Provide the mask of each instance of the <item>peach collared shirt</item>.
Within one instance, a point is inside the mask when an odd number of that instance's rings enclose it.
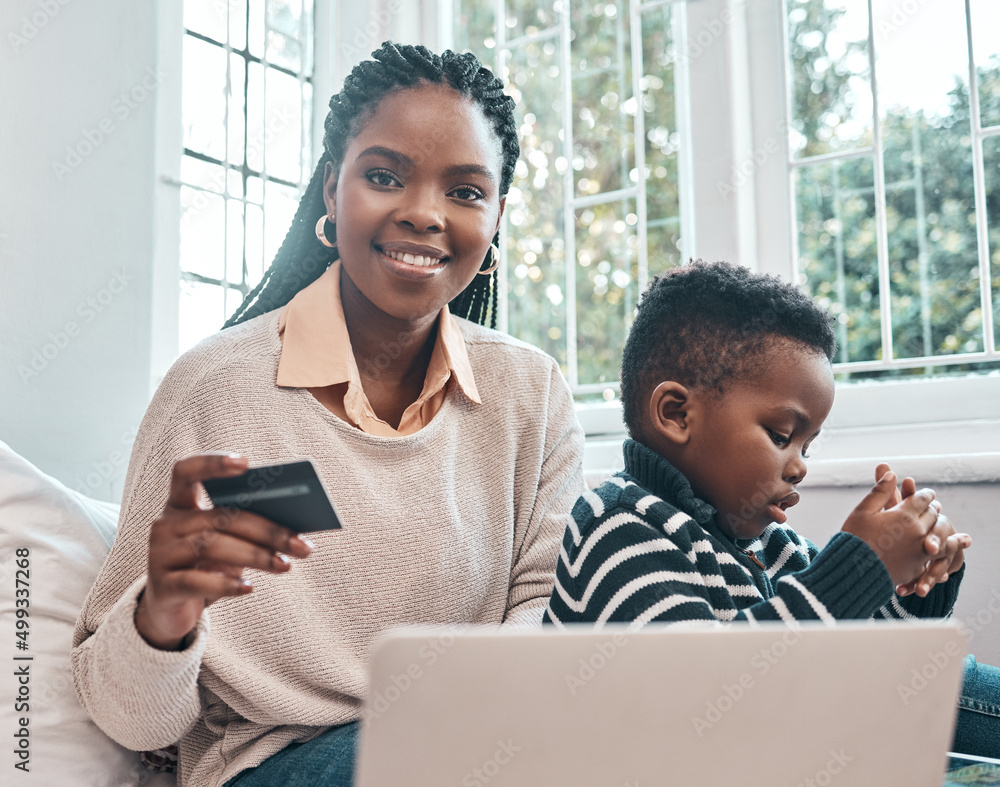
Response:
[[[398,427],[394,428],[375,414],[362,387],[358,364],[352,348],[343,310],[340,289],[340,262],[336,261],[315,281],[297,293],[283,309],[278,326],[282,344],[276,380],[277,386],[316,389],[325,389],[316,398],[335,415],[369,434],[381,436],[401,436],[415,433],[428,424],[444,403],[449,381],[454,378],[459,389],[472,403],[481,404],[463,337],[447,307],[443,307],[439,316],[437,336],[420,396],[404,410]],[[376,369],[391,362],[392,347],[387,347],[385,355],[364,361]]]

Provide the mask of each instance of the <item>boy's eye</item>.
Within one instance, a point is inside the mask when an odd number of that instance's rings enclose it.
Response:
[[[375,169],[366,173],[367,179],[376,185],[386,187],[398,186],[401,185],[398,179],[390,171],[383,169]]]
[[[483,199],[485,195],[477,188],[470,186],[461,186],[452,190],[451,195],[463,201],[473,201]]]
[[[788,444],[789,438],[775,431],[770,429],[766,429],[767,432],[771,440],[778,446],[783,446]]]

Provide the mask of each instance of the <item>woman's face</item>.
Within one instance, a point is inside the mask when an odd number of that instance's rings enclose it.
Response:
[[[382,312],[400,320],[415,321],[435,315],[470,284],[480,267],[499,224],[505,202],[500,197],[501,146],[481,109],[449,86],[426,83],[385,96],[363,128],[347,145],[339,173],[328,166],[324,194],[328,215],[334,215],[341,266],[363,297]]]

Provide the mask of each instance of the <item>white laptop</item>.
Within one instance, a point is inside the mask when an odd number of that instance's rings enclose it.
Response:
[[[372,659],[370,693],[361,730],[355,787],[535,787],[653,787],[657,785],[770,787],[803,785],[941,787],[955,719],[966,644],[956,623],[885,623],[786,626],[778,625],[662,628],[633,633],[617,628],[512,633],[478,629],[413,629],[392,631],[377,643]]]

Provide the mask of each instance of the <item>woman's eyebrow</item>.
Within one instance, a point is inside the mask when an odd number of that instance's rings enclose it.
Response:
[[[446,174],[450,176],[477,175],[487,178],[491,183],[495,183],[495,177],[491,170],[484,166],[477,164],[464,164],[450,167],[445,170]]]
[[[358,155],[358,159],[370,156],[377,156],[391,159],[404,166],[412,166],[414,161],[404,154],[382,146],[372,146],[367,148]]]

